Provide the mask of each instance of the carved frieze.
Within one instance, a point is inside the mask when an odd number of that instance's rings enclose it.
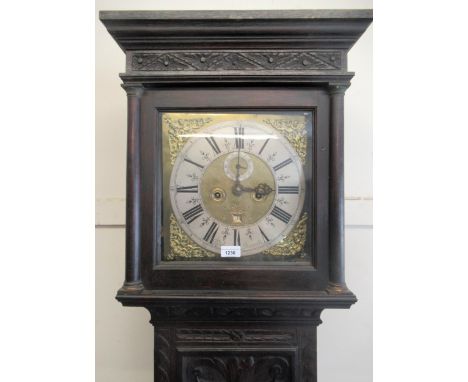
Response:
[[[253,307],[250,305],[219,305],[215,304],[207,305],[187,305],[174,305],[154,306],[148,307],[151,313],[151,321],[154,325],[159,321],[163,321],[177,319],[192,320],[196,321],[203,320],[217,320],[221,319],[226,320],[270,320],[274,321],[291,320],[309,321],[317,324],[321,324],[320,315],[322,308],[318,308],[296,305],[279,306],[275,304],[262,306]]]
[[[296,334],[294,330],[275,330],[253,329],[190,329],[176,329],[176,340],[184,342],[225,342],[248,343],[274,342],[289,343],[295,342]]]
[[[201,71],[205,72],[218,71],[264,71],[268,70],[287,71],[303,71],[307,70],[334,71],[343,69],[342,53],[338,51],[314,51],[245,51],[241,52],[237,51],[187,52],[159,52],[131,53],[131,70],[140,72],[153,71],[170,71],[174,72],[189,71]]]

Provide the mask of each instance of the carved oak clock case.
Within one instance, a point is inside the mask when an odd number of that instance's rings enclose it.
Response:
[[[162,12],[102,11],[99,17],[126,55],[126,72],[120,75],[128,97],[126,265],[125,283],[116,296],[124,305],[145,307],[150,311],[155,343],[154,362],[155,381],[277,381],[316,381],[316,331],[323,308],[349,308],[357,299],[345,284],[344,267],[343,107],[344,93],[354,73],[347,72],[347,53],[371,22],[372,11],[320,11],[231,12]]]

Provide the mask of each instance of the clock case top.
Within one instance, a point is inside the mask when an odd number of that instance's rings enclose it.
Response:
[[[100,11],[100,19],[126,55],[126,71],[120,75],[128,97],[126,266],[125,283],[116,296],[124,305],[145,306],[163,306],[180,301],[209,305],[255,301],[259,304],[288,304],[324,307],[348,307],[357,300],[346,286],[344,275],[344,193],[343,170],[343,99],[354,73],[347,71],[347,53],[372,22],[372,10],[300,10],[288,11]],[[317,114],[317,139],[322,139],[318,152],[323,159],[317,163],[322,169],[315,182],[324,185],[324,196],[319,199],[322,228],[318,228],[316,239],[323,244],[322,252],[323,262],[317,268],[303,269],[294,266],[263,269],[233,266],[228,264],[165,267],[154,263],[146,252],[159,240],[156,229],[161,219],[147,207],[154,207],[161,192],[157,177],[161,167],[152,162],[150,143],[158,141],[158,128],[154,129],[158,112],[171,110],[182,111],[249,110],[314,110]],[[210,314],[200,316],[216,318],[215,311],[210,308]],[[168,319],[177,313],[166,309]],[[255,313],[249,319],[262,319]],[[152,218],[155,224],[146,225]]]

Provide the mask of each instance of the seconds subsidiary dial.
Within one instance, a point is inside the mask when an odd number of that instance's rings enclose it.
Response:
[[[179,224],[191,239],[207,250],[218,253],[223,245],[242,246],[242,257],[263,252],[286,237],[299,219],[304,202],[305,188],[304,176],[301,162],[297,154],[285,138],[269,127],[254,121],[234,121],[221,123],[207,128],[190,138],[181,151],[174,164],[170,180],[170,195],[173,212]]]

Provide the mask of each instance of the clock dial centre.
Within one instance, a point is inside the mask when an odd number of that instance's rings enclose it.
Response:
[[[232,152],[220,156],[211,162],[203,172],[200,182],[200,192],[203,204],[209,215],[225,225],[250,225],[255,223],[266,215],[271,209],[274,199],[275,179],[269,167],[263,160],[256,156],[245,152]],[[264,185],[268,185],[270,192],[264,193]],[[239,178],[236,182],[236,170],[239,170]],[[240,168],[236,169],[238,158]]]

